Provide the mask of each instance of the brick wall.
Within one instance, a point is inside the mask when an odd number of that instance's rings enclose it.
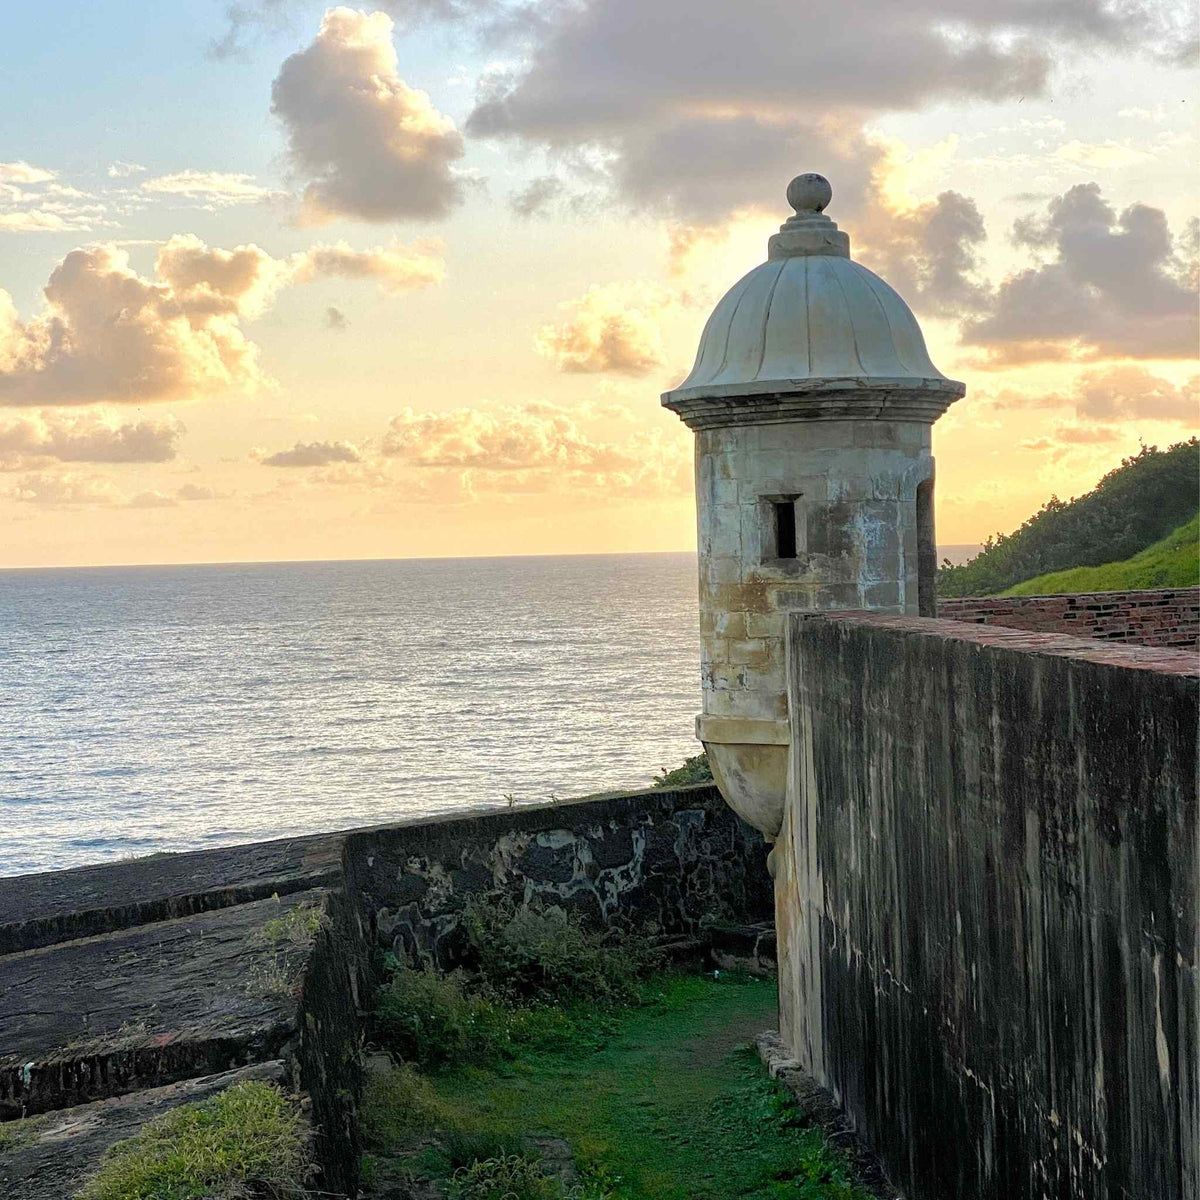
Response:
[[[1078,636],[1156,646],[1190,647],[1200,642],[1200,587],[1017,597],[967,597],[938,599],[938,616],[943,619],[1037,631],[1066,633]]]

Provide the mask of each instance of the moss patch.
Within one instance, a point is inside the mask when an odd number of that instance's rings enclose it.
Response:
[[[808,1126],[788,1094],[768,1079],[748,1041],[776,1021],[777,997],[774,983],[747,978],[672,975],[655,977],[647,1004],[606,1015],[603,1036],[563,1045],[518,1046],[503,1066],[470,1068],[431,1078],[443,1119],[458,1137],[500,1138],[545,1135],[566,1139],[593,1194],[620,1200],[704,1200],[787,1197],[793,1200],[867,1200],[868,1194],[851,1183],[846,1165],[818,1129]],[[448,1179],[440,1150],[431,1145],[387,1166]]]
[[[205,1198],[256,1194],[282,1198],[303,1196],[310,1166],[300,1116],[273,1085],[254,1081],[242,1083],[203,1103],[181,1106],[147,1125],[139,1134],[110,1148],[98,1173],[79,1194],[79,1200],[201,1200]]]

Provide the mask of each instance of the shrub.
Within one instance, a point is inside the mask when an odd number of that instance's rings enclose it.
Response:
[[[639,998],[639,983],[658,963],[658,956],[646,938],[614,928],[598,931],[588,929],[578,917],[558,909],[471,902],[464,916],[464,925],[480,970],[491,987],[508,999],[553,1003],[583,1001],[608,1005],[635,1003]]]
[[[511,1040],[508,1015],[491,998],[467,993],[462,972],[443,974],[431,968],[418,970],[402,965],[395,969],[378,995],[375,1011],[376,1030],[381,1042],[405,1060],[427,1070],[470,1061],[489,1061],[506,1050]]]
[[[670,771],[664,769],[654,777],[652,787],[657,788],[673,788],[714,782],[706,751],[685,760],[682,766]]]
[[[304,1183],[310,1172],[301,1120],[276,1087],[262,1081],[240,1083],[210,1100],[177,1108],[148,1124],[133,1138],[114,1144],[106,1154],[99,1172],[80,1193],[80,1200],[197,1200],[212,1196],[262,1194],[280,1198],[305,1196]]]

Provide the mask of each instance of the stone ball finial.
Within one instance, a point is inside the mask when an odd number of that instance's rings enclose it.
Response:
[[[822,175],[810,172],[799,175],[792,179],[787,188],[786,197],[788,202],[798,214],[805,212],[821,213],[829,203],[832,197],[832,190],[829,181]]]

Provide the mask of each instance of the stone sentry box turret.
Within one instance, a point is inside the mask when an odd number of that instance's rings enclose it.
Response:
[[[703,707],[696,724],[719,787],[729,805],[772,840],[783,818],[789,744],[784,638],[788,612],[863,609],[933,616],[936,611],[931,425],[966,389],[934,368],[915,317],[894,289],[850,258],[849,238],[823,212],[833,194],[825,177],[804,173],[788,184],[787,199],[796,212],[768,242],[768,259],[733,286],[709,316],[691,375],[661,400],[695,432]]]

